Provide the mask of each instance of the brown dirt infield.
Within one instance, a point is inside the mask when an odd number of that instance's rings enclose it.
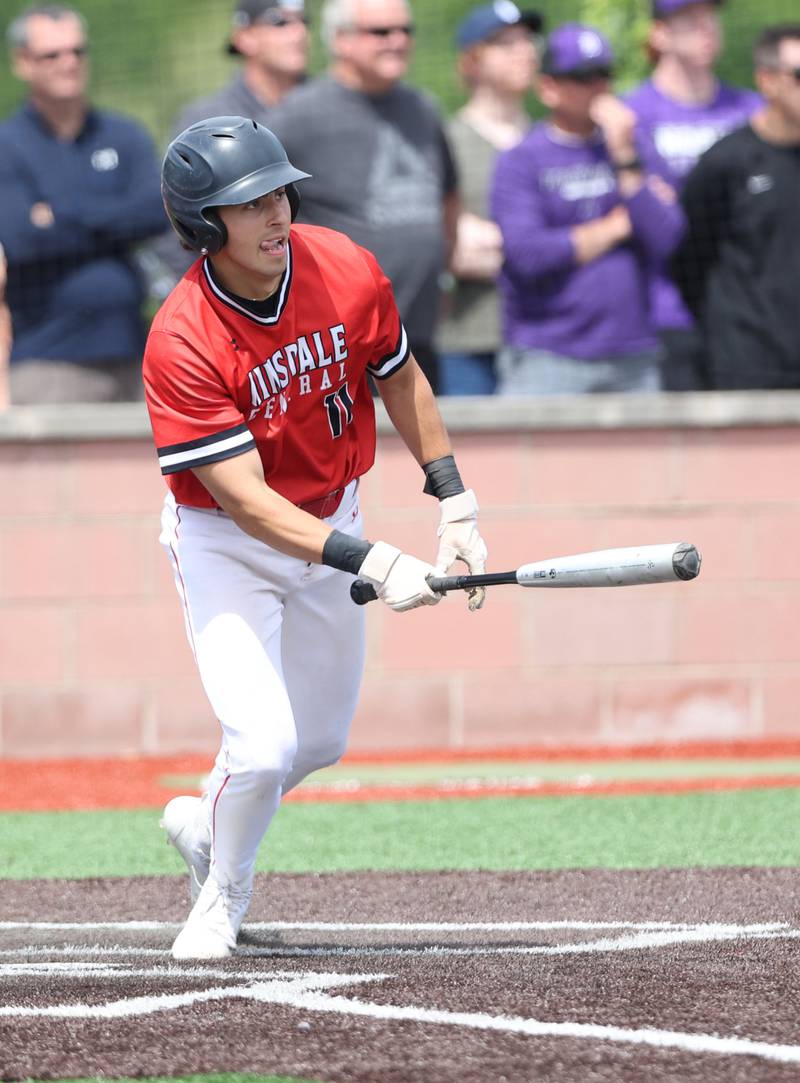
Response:
[[[800,1024],[796,1011],[800,965],[800,871],[793,869],[700,869],[637,871],[590,870],[518,873],[374,873],[259,877],[239,955],[222,963],[176,964],[167,953],[176,927],[185,915],[185,882],[177,878],[4,882],[0,908],[0,1072],[3,1079],[162,1075],[215,1071],[274,1073],[331,1081],[466,1083],[502,1080],[743,1083],[797,1080],[800,1075]],[[151,923],[139,928],[114,926],[135,921]]]

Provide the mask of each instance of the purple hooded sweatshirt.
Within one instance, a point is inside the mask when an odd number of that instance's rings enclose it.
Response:
[[[684,219],[678,203],[663,204],[645,183],[631,199],[622,197],[601,135],[586,141],[563,135],[546,122],[535,125],[522,143],[498,156],[491,196],[491,211],[503,234],[505,261],[499,280],[505,342],[515,346],[535,348],[586,360],[633,355],[654,349],[657,343],[648,305],[648,285],[655,267],[666,262],[681,237]],[[574,226],[605,216],[620,202],[628,206],[634,237],[584,265],[578,265],[570,234]],[[668,174],[647,140],[640,140],[639,152],[648,173]]]
[[[756,91],[720,84],[713,101],[699,105],[685,105],[664,96],[649,79],[625,97],[625,101],[637,114],[640,132],[649,139],[670,170],[672,184],[680,191],[687,176],[702,153],[730,131],[743,126],[764,103]],[[651,292],[654,322],[659,329],[692,327],[692,320],[675,287],[664,270],[654,276]]]

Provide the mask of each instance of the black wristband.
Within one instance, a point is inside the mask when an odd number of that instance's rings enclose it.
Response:
[[[453,456],[449,455],[432,461],[422,466],[426,476],[426,481],[423,492],[429,495],[433,495],[440,500],[462,493],[465,489]]]
[[[356,575],[363,562],[372,546],[371,542],[353,537],[343,532],[334,529],[328,537],[324,545],[322,555],[322,564]]]
[[[620,163],[612,162],[612,168],[615,173],[626,171],[633,171],[642,172],[644,167],[642,160],[636,157]]]

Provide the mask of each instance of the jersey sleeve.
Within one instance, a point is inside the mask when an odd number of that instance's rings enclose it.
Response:
[[[374,256],[366,250],[362,251],[376,286],[375,322],[373,339],[374,345],[373,355],[367,366],[370,373],[376,380],[383,380],[393,375],[406,364],[410,355],[410,351],[407,334],[400,318],[390,281],[383,272]]]
[[[186,341],[175,335],[160,331],[151,331],[146,348],[143,369],[145,395],[162,474],[166,475],[224,460],[256,448],[256,443],[241,413],[219,373],[209,361],[201,357]]]

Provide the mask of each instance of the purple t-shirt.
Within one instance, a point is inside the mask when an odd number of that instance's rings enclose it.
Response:
[[[651,80],[647,80],[624,98],[638,116],[640,130],[653,144],[659,155],[668,165],[673,183],[679,191],[698,158],[724,135],[736,128],[742,127],[763,104],[762,98],[754,91],[720,83],[715,98],[710,102],[697,105],[688,105],[672,100],[660,92]],[[692,325],[691,318],[667,273],[663,271],[654,277],[651,294],[655,324],[659,328],[686,328]]]
[[[505,262],[499,280],[505,341],[511,345],[536,348],[586,360],[628,356],[653,349],[657,344],[649,312],[647,291],[652,268],[667,260],[683,232],[683,216],[678,204],[663,204],[645,183],[633,197],[623,200],[601,136],[585,141],[560,135],[548,123],[539,123],[518,146],[498,156],[491,194],[491,212],[503,234]],[[621,202],[628,206],[634,237],[584,265],[578,265],[570,233],[575,226],[604,216]],[[648,171],[664,175],[666,169],[644,140],[638,149]]]

